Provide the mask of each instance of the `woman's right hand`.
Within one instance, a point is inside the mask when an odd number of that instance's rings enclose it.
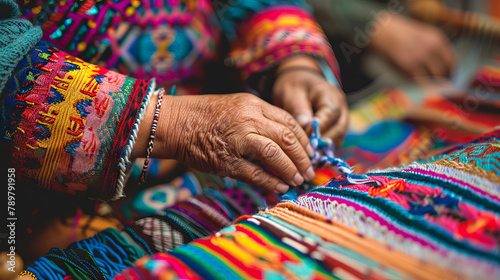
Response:
[[[164,96],[163,103],[155,139],[154,148],[152,156],[158,158],[173,158],[197,170],[214,174],[221,177],[230,177],[268,191],[286,192],[290,185],[294,186],[302,184],[306,180],[312,180],[315,175],[309,157],[314,154],[306,133],[292,116],[283,110],[269,104],[250,94],[240,93],[241,94],[189,96]],[[140,127],[138,140],[134,148],[136,155],[144,157],[157,99],[153,98]]]

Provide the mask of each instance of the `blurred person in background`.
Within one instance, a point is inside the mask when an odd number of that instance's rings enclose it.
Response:
[[[371,81],[369,77],[363,75],[360,65],[365,50],[369,49],[383,57],[398,70],[407,77],[413,79],[426,76],[435,77],[449,77],[454,66],[455,56],[454,50],[449,40],[442,31],[435,27],[404,16],[405,2],[394,0],[387,1],[365,0],[308,0],[309,4],[314,8],[315,16],[334,46],[343,76],[344,91],[348,92],[360,89]]]

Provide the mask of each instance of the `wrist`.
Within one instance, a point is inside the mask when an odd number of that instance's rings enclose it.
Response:
[[[164,95],[156,129],[154,144],[154,148],[151,154],[151,157],[156,158],[161,158],[170,159],[175,158],[178,141],[178,137],[175,131],[175,125],[179,116],[177,107],[179,106],[175,96]],[[149,139],[153,125],[155,111],[158,100],[158,95],[153,94],[148,105],[143,119],[140,124],[137,140],[134,146],[133,150],[135,158],[142,157],[146,157]]]
[[[310,56],[302,55],[303,56],[299,56],[293,57],[283,61],[277,68],[276,70],[276,74],[277,74],[289,68],[296,67],[301,67],[314,69],[321,72],[321,68],[318,63],[316,59]]]
[[[177,96],[165,95],[163,102],[162,111],[161,109],[155,141],[155,150],[153,150],[152,157],[156,158],[171,159],[176,159],[178,156],[178,152],[180,149],[180,133],[183,126],[181,116],[182,106],[181,97]]]

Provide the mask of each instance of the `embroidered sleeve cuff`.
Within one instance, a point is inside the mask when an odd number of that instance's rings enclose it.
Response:
[[[234,42],[230,54],[231,62],[242,71],[243,78],[247,79],[252,75],[274,67],[282,60],[295,55],[310,55],[325,61],[339,81],[339,72],[335,57],[331,47],[321,29],[309,13],[302,9],[294,6],[281,6],[267,9],[255,15],[238,29],[239,36],[239,40]]]
[[[137,80],[82,61],[57,49],[50,44],[42,41],[21,61],[10,77],[2,94],[2,105],[4,109],[4,117],[1,121],[3,138],[12,150],[13,164],[21,180],[27,181],[42,188],[73,194],[81,194],[92,198],[106,200],[119,198],[122,194],[126,170],[139,126],[150,96],[154,89],[154,81]]]

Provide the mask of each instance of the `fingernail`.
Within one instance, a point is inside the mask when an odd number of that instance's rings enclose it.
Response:
[[[288,185],[282,183],[278,183],[275,189],[276,191],[280,193],[284,193],[288,191],[289,187]]]
[[[309,157],[312,158],[314,155],[314,151],[311,145],[309,143],[306,147],[306,151]]]
[[[310,119],[309,118],[307,114],[303,113],[301,114],[299,114],[296,118],[298,122],[301,126],[303,126],[307,125]]]
[[[301,175],[297,172],[293,179],[293,181],[296,185],[300,185],[304,183],[304,179],[302,175]]]
[[[314,171],[313,167],[309,167],[307,170],[305,175],[308,181],[310,181],[314,179],[316,175]]]

